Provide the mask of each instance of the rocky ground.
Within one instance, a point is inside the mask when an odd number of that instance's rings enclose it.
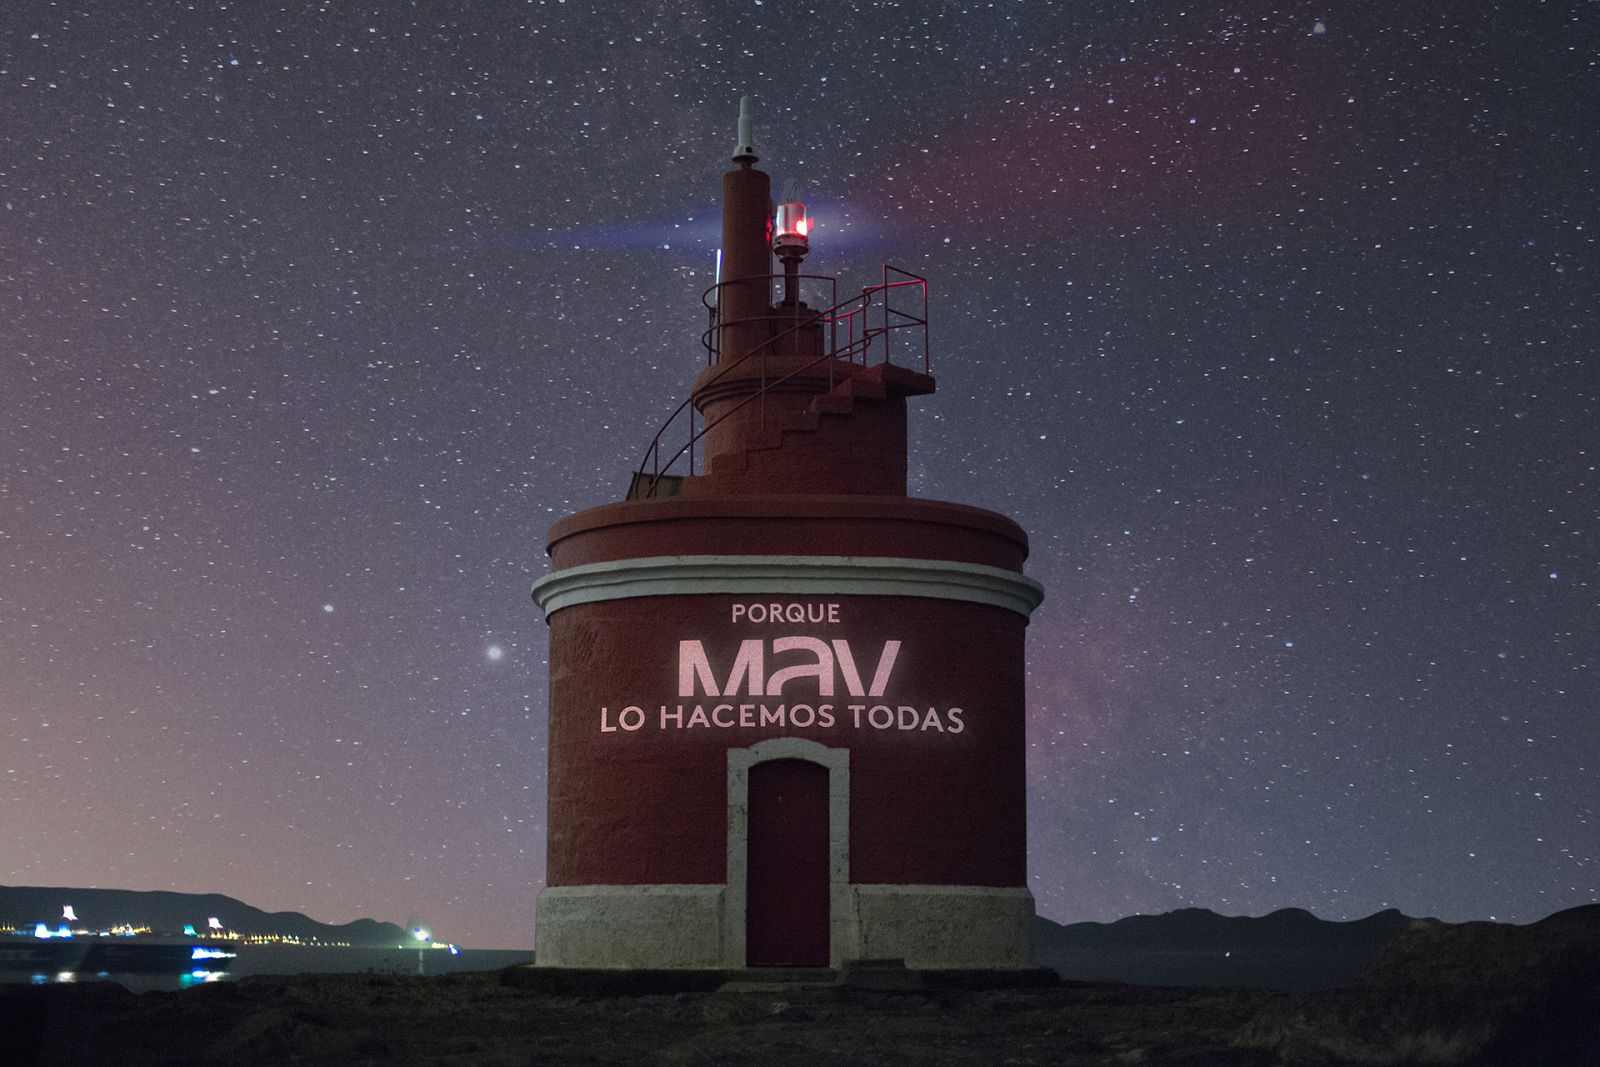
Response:
[[[737,992],[555,982],[531,969],[425,978],[384,975],[310,975],[250,978],[173,993],[135,994],[109,984],[0,988],[0,1063],[58,1065],[452,1064],[889,1065],[893,1064],[1244,1065],[1307,1067],[1342,1064],[1600,1065],[1600,931],[1591,923],[1539,933],[1418,924],[1349,989],[1296,993],[1075,983],[1008,989],[962,988],[957,984],[902,982],[776,987]]]
[[[1273,998],[1270,994],[1115,987],[1072,987],[984,992],[884,993],[830,989],[580,998],[537,993],[493,973],[433,978],[387,976],[304,976],[245,979],[172,994],[132,994],[110,985],[29,989],[44,1022],[33,1062],[44,1064],[446,1064],[474,1065],[511,1064],[981,1064],[1276,1063],[1271,1051],[1240,1048],[1234,1038]]]

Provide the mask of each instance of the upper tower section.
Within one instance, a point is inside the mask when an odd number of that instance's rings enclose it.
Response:
[[[810,251],[811,219],[796,195],[774,205],[769,175],[758,169],[749,98],[741,101],[735,164],[722,178],[722,236],[717,283],[705,296],[711,320],[704,338],[709,366],[696,377],[689,398],[652,443],[629,497],[676,495],[699,498],[763,495],[906,495],[907,474],[907,398],[935,391],[928,366],[926,281],[887,265],[881,282],[841,301],[834,278],[799,273],[800,264]]]

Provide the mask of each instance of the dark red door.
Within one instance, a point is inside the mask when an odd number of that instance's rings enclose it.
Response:
[[[829,966],[829,838],[828,769],[810,761],[788,759],[756,763],[749,770],[746,939],[748,966]]]

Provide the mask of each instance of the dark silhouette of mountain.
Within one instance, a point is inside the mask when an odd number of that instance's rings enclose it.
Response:
[[[323,924],[297,912],[268,913],[226,895],[61,887],[0,887],[0,924],[28,928],[41,921],[54,929],[61,921],[65,904],[72,906],[81,926],[98,930],[121,924],[149,925],[155,934],[181,934],[186,924],[204,933],[210,918],[216,917],[226,929],[248,935],[263,934],[291,935],[306,941],[342,942],[361,947],[393,947],[409,941],[406,931],[395,924],[363,918],[341,925]]]
[[[1087,922],[1064,926],[1038,917],[1033,928],[1036,961],[1071,980],[1124,982],[1145,985],[1234,986],[1283,989],[1329,988],[1350,984],[1365,972],[1388,944],[1417,921],[1391,909],[1353,922],[1327,922],[1302,909],[1284,909],[1259,918],[1222,916],[1206,909],[1189,908],[1153,916],[1133,916],[1107,924]]]
[[[1600,903],[1568,909],[1526,926],[1489,922],[1445,923],[1430,919],[1415,922],[1383,951],[1363,980],[1372,986],[1470,985],[1476,988],[1526,986],[1529,974],[1561,966],[1575,952],[1587,959],[1600,958]]]
[[[1600,1063],[1600,905],[1585,905],[1525,926],[1490,922],[1445,923],[1434,920],[1413,920],[1385,947],[1359,981],[1345,988],[1286,996],[1264,1005],[1251,1021],[1232,1035],[1237,1046],[1270,1049],[1285,1064],[1380,1063],[1434,1063],[1481,1067],[1503,1067],[1510,1064],[1589,1065]]]
[[[768,982],[717,990],[704,973],[613,972],[581,992],[535,967],[433,977],[362,973],[266,976],[169,995],[139,995],[112,983],[0,985],[0,1064],[115,1064],[119,1067],[169,1067],[177,1063],[272,1067],[282,1064],[434,1063],[1047,1064],[1320,1067],[1429,1064],[1438,1067],[1593,1067],[1600,1062],[1600,907],[1582,907],[1527,926],[1409,920],[1388,912],[1357,923],[1321,923],[1302,912],[1240,920],[1194,911],[1079,927],[1105,949],[1124,933],[1146,948],[1164,926],[1177,929],[1189,952],[1206,952],[1206,933],[1235,932],[1237,943],[1279,948],[1274,929],[1287,930],[1304,950],[1322,938],[1385,924],[1404,924],[1362,979],[1341,988],[1299,991],[1028,983],[998,989],[955,982],[884,986]]]

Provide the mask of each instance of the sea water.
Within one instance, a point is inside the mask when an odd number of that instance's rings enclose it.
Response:
[[[189,965],[154,973],[0,970],[0,983],[44,984],[105,981],[114,982],[136,992],[179,990],[218,981],[228,981],[255,975],[281,975],[305,973],[374,973],[404,975],[427,975],[494,970],[534,962],[533,950],[460,949],[456,954],[444,949],[318,947],[274,944],[266,945],[225,946],[225,951],[237,953],[233,958],[195,960]]]

